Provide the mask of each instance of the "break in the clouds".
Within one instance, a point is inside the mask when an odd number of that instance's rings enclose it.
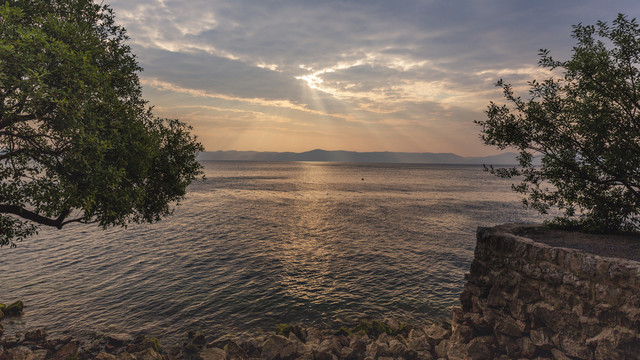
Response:
[[[619,11],[633,17],[640,9],[636,1],[472,1],[378,1],[374,0],[344,1],[153,0],[111,1],[117,21],[127,28],[131,45],[145,71],[141,75],[145,95],[159,116],[180,118],[191,125],[207,150],[230,150],[306,151],[315,148],[369,151],[454,152],[463,155],[483,155],[497,151],[481,144],[473,120],[482,118],[484,109],[491,100],[500,100],[501,94],[493,85],[500,77],[516,85],[526,85],[526,81],[551,76],[537,65],[538,49],[547,48],[558,58],[568,58],[573,41],[570,37],[571,25],[579,23],[591,24],[598,20],[612,21]]]

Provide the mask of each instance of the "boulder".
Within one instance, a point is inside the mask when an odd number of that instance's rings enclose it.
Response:
[[[212,348],[206,348],[199,352],[199,355],[202,360],[226,360],[226,352],[219,348],[214,348],[216,347]]]
[[[429,343],[435,346],[436,345],[446,338],[448,338],[450,334],[449,330],[446,329],[439,325],[434,323],[429,327],[424,330],[426,336]]]
[[[27,331],[24,335],[24,339],[27,341],[40,342],[45,340],[47,336],[47,332],[43,329],[34,329],[36,330]]]
[[[262,357],[268,359],[282,359],[280,360],[292,359],[298,355],[297,351],[298,347],[288,339],[281,335],[269,335],[262,345]]]
[[[93,359],[96,360],[115,360],[117,359],[115,355],[109,354],[105,352],[101,352]]]
[[[72,358],[77,356],[78,352],[78,346],[76,341],[69,341],[66,345],[63,346],[52,356],[52,360],[65,360],[68,358]]]
[[[543,327],[542,328],[531,330],[529,335],[531,340],[534,345],[541,348],[546,350],[550,350],[553,346],[553,340],[552,342],[553,332],[549,328]]]
[[[231,360],[244,360],[248,358],[249,357],[247,352],[239,345],[235,342],[234,341],[230,341],[225,345],[224,350],[226,351],[228,359]]]
[[[161,360],[164,358],[159,353],[155,351],[151,348],[148,348],[140,352],[134,354],[136,359],[139,360]]]
[[[17,301],[5,307],[2,311],[6,316],[17,316],[21,315],[23,311],[24,305],[22,301]]]
[[[107,344],[112,346],[113,347],[120,347],[132,342],[135,340],[133,336],[127,333],[113,333],[106,335]]]
[[[17,346],[6,351],[5,354],[7,359],[22,360],[29,360],[33,359],[33,352],[28,347],[22,346]]]

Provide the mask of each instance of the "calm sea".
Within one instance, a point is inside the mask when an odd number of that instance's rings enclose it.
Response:
[[[509,222],[536,222],[542,219],[521,207],[519,195],[510,192],[510,182],[495,178],[477,166],[460,166],[389,164],[204,162],[207,179],[194,184],[174,215],[154,225],[139,225],[102,231],[95,226],[77,225],[58,230],[42,229],[38,237],[19,243],[18,249],[0,248],[0,302],[25,301],[24,317],[2,323],[9,332],[45,326],[50,334],[82,336],[112,332],[143,332],[159,336],[167,345],[180,342],[188,330],[201,328],[213,336],[233,332],[256,332],[273,329],[277,323],[295,322],[332,328],[364,318],[396,318],[413,324],[450,315],[449,307],[456,305],[473,255],[476,227]]]

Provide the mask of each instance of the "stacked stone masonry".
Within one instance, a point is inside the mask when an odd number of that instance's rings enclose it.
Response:
[[[514,234],[515,225],[502,225],[494,228],[478,228],[475,255],[461,299],[461,308],[454,309],[449,354],[462,354],[462,358],[481,359],[503,358],[508,359],[526,358],[531,359],[640,359],[640,262],[600,256],[574,249],[553,247]]]

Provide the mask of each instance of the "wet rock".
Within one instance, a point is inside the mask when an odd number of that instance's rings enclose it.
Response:
[[[3,312],[5,316],[17,316],[21,315],[23,311],[24,305],[22,301],[17,301],[5,307],[2,311]]]
[[[294,358],[297,354],[297,346],[290,341],[285,337],[281,335],[270,335],[265,341],[262,345],[262,357],[269,359],[279,359],[283,360],[290,359]]]
[[[248,357],[252,358],[256,358],[260,356],[260,347],[256,338],[245,336],[237,339],[237,344],[247,353]]]
[[[70,341],[65,345],[60,348],[52,357],[53,360],[65,360],[68,358],[72,358],[77,356],[78,352],[78,346],[76,341]]]
[[[204,346],[206,343],[206,338],[203,332],[199,331],[194,331],[196,332],[189,332],[188,336],[191,341],[191,343],[197,346]]]
[[[397,333],[400,329],[401,325],[395,318],[389,318],[391,319],[386,319],[386,323],[389,327],[393,333]]]
[[[248,358],[249,357],[247,352],[239,345],[235,342],[230,340],[224,348],[227,354],[228,359],[231,360],[244,360]]]
[[[47,332],[43,329],[36,329],[34,330],[28,331],[24,334],[24,338],[26,341],[41,342],[45,340],[47,336]]]
[[[199,355],[202,360],[226,360],[226,353],[223,349],[212,347],[214,348],[206,348],[199,352]]]
[[[278,324],[276,327],[276,334],[281,335],[288,338],[290,333],[293,333],[298,339],[303,340],[306,338],[306,333],[305,329],[301,326],[297,324]]]
[[[115,347],[121,347],[129,343],[134,341],[134,337],[131,335],[127,333],[111,333],[106,336],[107,342],[107,344],[112,346]]]
[[[151,348],[148,348],[140,352],[134,354],[137,360],[162,360],[162,356]]]
[[[20,343],[20,339],[14,336],[4,336],[4,337],[0,339],[0,345],[1,345],[6,348],[12,348],[18,346]]]

